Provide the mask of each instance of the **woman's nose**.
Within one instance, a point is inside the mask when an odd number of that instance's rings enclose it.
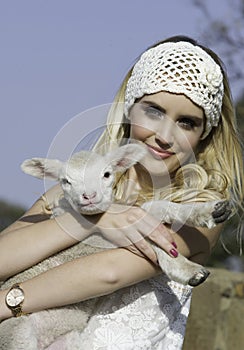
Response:
[[[161,144],[166,144],[171,147],[174,143],[174,133],[175,123],[169,119],[167,118],[165,118],[160,124],[157,129],[156,134],[156,139],[158,139]]]

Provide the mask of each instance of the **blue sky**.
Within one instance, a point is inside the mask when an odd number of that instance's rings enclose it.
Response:
[[[10,0],[6,1],[0,0],[0,91],[1,101],[0,105],[1,125],[1,177],[0,198],[29,207],[44,190],[43,182],[22,173],[19,165],[24,159],[36,156],[45,157],[53,140],[67,122],[82,111],[111,102],[122,80],[138,55],[151,44],[172,35],[183,34],[199,39],[202,16],[189,0],[173,0],[169,1],[159,0],[104,0],[100,1],[56,0]],[[94,116],[90,114],[83,117],[84,133],[97,126],[96,112]],[[214,4],[222,4],[222,1],[216,0]]]

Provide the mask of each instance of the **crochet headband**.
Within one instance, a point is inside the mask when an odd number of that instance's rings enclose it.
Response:
[[[125,115],[128,116],[129,110],[137,99],[142,97],[146,94],[152,94],[164,91],[174,93],[183,94],[192,100],[194,103],[203,108],[205,114],[206,120],[204,133],[202,139],[206,137],[214,126],[217,126],[220,118],[224,90],[223,81],[223,76],[220,67],[212,58],[209,54],[199,47],[185,41],[177,42],[170,42],[164,43],[145,51],[133,68],[131,76],[128,81],[125,94]]]

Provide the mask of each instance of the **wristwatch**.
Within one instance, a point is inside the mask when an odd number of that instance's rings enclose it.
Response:
[[[25,314],[23,312],[22,310],[22,307],[24,300],[25,297],[23,289],[18,285],[20,284],[14,284],[10,289],[6,295],[5,300],[6,305],[11,311],[14,317],[19,317]]]

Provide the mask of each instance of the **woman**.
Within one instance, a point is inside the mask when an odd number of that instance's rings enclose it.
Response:
[[[67,263],[20,285],[26,295],[20,311],[29,313],[115,292],[90,320],[87,328],[82,335],[77,335],[77,342],[82,344],[82,349],[164,349],[168,348],[181,349],[191,296],[191,288],[168,280],[158,267],[155,254],[144,238],[146,236],[155,242],[173,257],[177,256],[177,250],[191,260],[202,264],[206,262],[220,235],[222,225],[210,230],[183,226],[176,233],[136,206],[148,198],[164,198],[179,202],[204,201],[223,198],[231,200],[236,207],[241,206],[243,198],[243,168],[240,144],[237,135],[234,112],[227,78],[220,61],[214,53],[186,37],[173,37],[155,45],[144,53],[126,77],[115,99],[108,118],[108,125],[95,148],[105,152],[110,148],[129,141],[141,144],[148,152],[141,162],[133,167],[118,179],[114,190],[117,201],[117,213],[112,210],[88,221],[83,217],[78,221],[68,213],[59,218],[72,235],[67,234],[55,220],[46,218],[43,197],[37,201],[24,217],[5,230],[0,242],[0,281],[5,279],[55,253],[76,243],[75,234],[80,240],[97,230],[126,249],[121,248],[110,250]],[[0,320],[13,316],[4,301],[8,291],[0,291]],[[60,190],[55,187],[45,195],[50,203]],[[56,287],[62,284],[62,292]]]

